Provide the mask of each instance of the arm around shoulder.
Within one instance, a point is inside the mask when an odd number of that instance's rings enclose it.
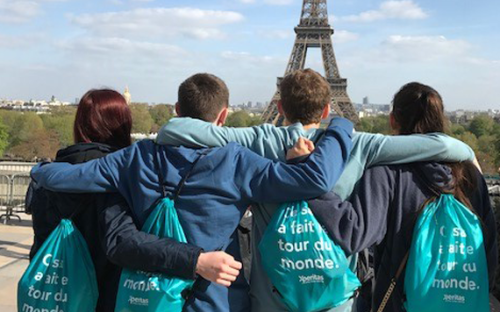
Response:
[[[323,138],[306,162],[295,165],[289,165],[277,162],[273,162],[258,156],[241,148],[235,167],[235,182],[240,188],[242,195],[253,201],[260,202],[281,202],[312,198],[319,196],[331,190],[338,179],[350,154],[351,147],[352,123],[342,118],[333,119]]]
[[[385,235],[387,226],[387,215],[392,194],[392,180],[385,167],[376,167],[366,171],[362,179],[360,180],[349,201],[342,201],[339,196],[331,192],[309,202],[310,208],[317,219],[324,227],[332,239],[349,255],[354,254],[362,250],[382,241]]]
[[[473,160],[475,156],[471,148],[466,144],[458,140],[441,133],[418,134],[408,135],[397,135],[393,136],[363,133],[357,135],[362,135],[369,146],[365,149],[369,153],[367,166],[410,163],[415,162],[431,161],[444,162],[456,162],[468,160]]]
[[[233,128],[233,127],[218,126],[211,123],[196,119],[187,118],[174,118],[160,129],[157,140],[157,144],[168,145],[194,147],[222,147],[232,142],[236,142],[258,154],[273,159],[278,159],[278,154],[283,151],[286,134],[286,130],[267,124],[250,127]]]

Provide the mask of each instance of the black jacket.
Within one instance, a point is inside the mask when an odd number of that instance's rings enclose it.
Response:
[[[95,267],[99,290],[99,300],[96,310],[100,312],[114,311],[118,284],[121,271],[120,266],[141,270],[166,274],[189,279],[194,279],[197,260],[201,249],[190,245],[178,243],[169,239],[162,239],[139,231],[126,203],[119,194],[77,194],[57,193],[42,189],[37,189],[35,185],[31,200],[27,204],[33,215],[34,242],[30,254],[31,259],[51,233],[57,226],[62,218],[71,218],[86,240]],[[93,159],[102,157],[116,150],[108,145],[93,143],[74,145],[62,150],[57,153],[56,162],[82,163]]]
[[[438,163],[417,164],[373,167],[367,170],[348,201],[343,202],[336,194],[330,193],[309,202],[311,209],[318,220],[325,228],[334,241],[350,255],[374,245],[375,286],[373,292],[373,309],[377,309],[410,246],[412,241],[413,229],[420,209],[425,201],[434,195],[428,186],[430,182],[442,188],[449,186],[452,180],[450,168]],[[483,233],[491,287],[494,278],[498,255],[496,236],[496,226],[486,184],[481,174],[477,171],[477,189],[469,196],[472,206],[484,224]],[[404,297],[404,273],[399,279],[395,290],[386,307],[386,311],[403,311],[402,304]],[[417,169],[420,176],[416,176]]]

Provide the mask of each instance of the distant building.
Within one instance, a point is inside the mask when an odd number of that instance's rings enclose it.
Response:
[[[363,105],[367,105],[370,104],[369,98],[368,97],[364,97],[363,100]]]
[[[363,104],[353,104],[358,113],[359,118],[372,117],[380,116],[381,115],[385,116],[389,115],[391,109],[391,105],[387,104],[373,104],[367,103],[365,102],[369,102],[368,97],[363,98]]]
[[[123,94],[123,95],[125,99],[127,104],[130,105],[131,103],[131,94],[130,94],[128,86],[126,86],[125,90]]]

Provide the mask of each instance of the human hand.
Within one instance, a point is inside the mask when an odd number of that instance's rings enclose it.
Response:
[[[300,137],[292,149],[290,149],[287,153],[287,160],[295,159],[296,158],[306,156],[313,152],[315,148],[314,143],[306,138]]]
[[[242,263],[237,261],[230,255],[222,251],[218,251],[212,252],[201,253],[198,259],[196,269],[196,273],[209,281],[228,287],[234,282],[239,274],[239,272],[242,268]]]

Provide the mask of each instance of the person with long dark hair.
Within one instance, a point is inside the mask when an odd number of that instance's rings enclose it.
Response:
[[[213,252],[203,253],[201,248],[192,245],[182,244],[170,239],[162,239],[139,231],[124,199],[119,194],[63,194],[36,187],[32,181],[31,189],[35,191],[27,204],[32,212],[34,235],[34,242],[30,254],[31,260],[63,218],[70,218],[86,240],[96,272],[99,294],[96,310],[100,312],[114,311],[118,284],[121,270],[119,266],[166,274],[187,279],[195,279],[198,274],[209,280],[225,285],[234,279],[242,265],[225,252]],[[76,164],[103,157],[109,154],[131,145],[132,116],[130,109],[122,95],[111,89],[89,90],[82,98],[78,106],[74,124],[74,145],[58,151],[55,161]]]
[[[410,248],[415,224],[420,211],[427,201],[435,195],[436,189],[441,193],[450,193],[478,216],[483,226],[484,245],[486,252],[489,277],[491,287],[497,263],[496,226],[484,178],[471,161],[455,163],[418,163],[403,165],[379,166],[366,170],[349,200],[344,202],[335,193],[329,193],[309,203],[314,214],[336,243],[340,245],[349,256],[367,248],[374,246],[375,285],[373,291],[372,308],[375,312],[381,304],[384,296]],[[438,92],[429,86],[414,82],[404,85],[394,96],[392,112],[390,116],[391,126],[396,134],[403,135],[422,133],[445,132],[448,122],[445,116],[442,98]],[[404,311],[403,304],[405,299],[404,288],[404,274],[400,274],[395,289],[387,303],[385,311]]]

